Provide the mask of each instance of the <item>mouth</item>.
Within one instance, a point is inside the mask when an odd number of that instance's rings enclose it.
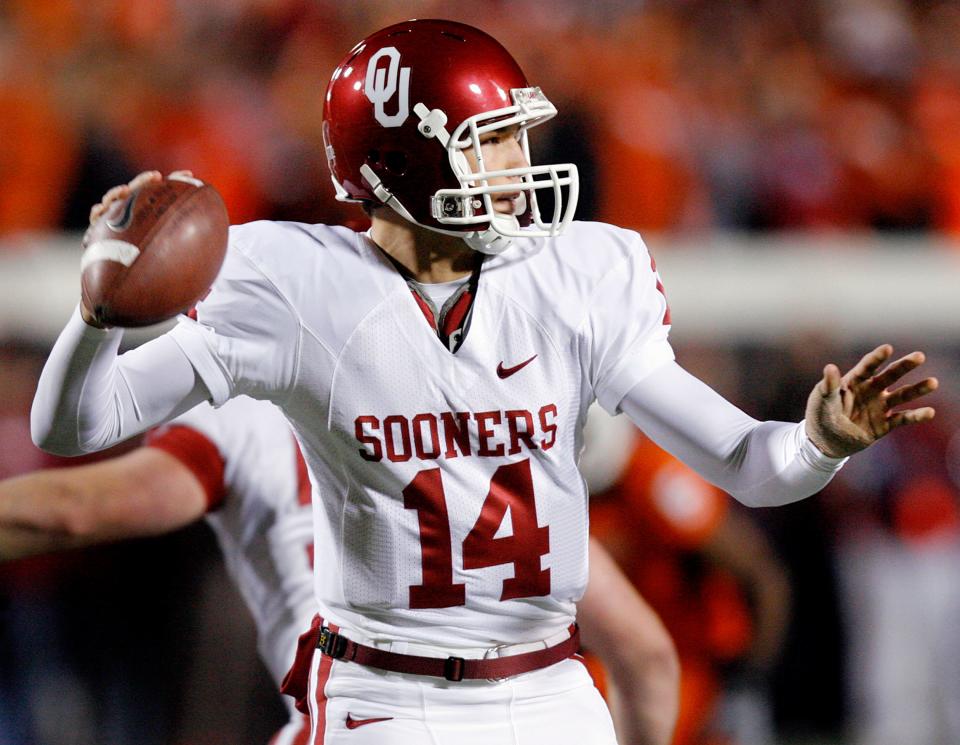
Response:
[[[518,191],[498,194],[493,201],[499,212],[502,208],[505,210],[513,211],[517,201],[521,196],[521,192]]]

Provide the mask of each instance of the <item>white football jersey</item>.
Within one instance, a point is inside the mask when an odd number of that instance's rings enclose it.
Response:
[[[333,622],[370,636],[455,646],[489,646],[546,638],[570,623],[587,579],[587,492],[577,467],[586,410],[595,398],[611,412],[634,384],[674,356],[668,342],[668,308],[651,258],[638,234],[598,223],[575,223],[558,239],[519,239],[506,253],[485,259],[463,342],[454,354],[443,344],[402,275],[366,234],[320,225],[260,222],[232,228],[227,260],[210,294],[197,308],[197,321],[185,319],[171,332],[207,386],[216,405],[242,393],[279,404],[292,423],[313,478],[316,558],[315,587],[322,614]]]
[[[146,442],[183,459],[186,464],[196,463],[197,437],[204,437],[216,450],[222,462],[222,483],[205,482],[209,493],[218,495],[205,518],[215,533],[228,570],[256,623],[259,652],[278,687],[293,660],[298,635],[306,628],[317,611],[312,588],[313,537],[309,486],[292,431],[281,411],[269,403],[240,396],[217,410],[206,403],[150,432]],[[185,439],[179,430],[186,427],[194,436]],[[207,468],[205,476],[220,470]]]

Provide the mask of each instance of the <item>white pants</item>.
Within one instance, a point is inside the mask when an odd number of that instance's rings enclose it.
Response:
[[[546,668],[496,682],[472,680],[452,682],[437,678],[386,672],[325,657],[317,650],[311,667],[309,704],[313,730],[312,745],[500,745],[617,745],[608,709],[583,664],[573,657]]]

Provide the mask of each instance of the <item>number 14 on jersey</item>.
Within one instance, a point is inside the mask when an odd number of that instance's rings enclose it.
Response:
[[[541,557],[549,552],[549,526],[538,526],[529,458],[515,463],[500,466],[494,473],[477,521],[462,543],[463,569],[470,570],[508,564],[514,565],[514,576],[504,580],[500,600],[544,596],[550,594],[550,569],[541,569]],[[410,607],[414,609],[438,608],[465,605],[466,584],[453,582],[452,541],[447,507],[440,468],[421,470],[402,492],[405,508],[417,511],[421,546],[422,584],[410,586]],[[495,537],[506,516],[509,507],[513,531],[509,536]]]

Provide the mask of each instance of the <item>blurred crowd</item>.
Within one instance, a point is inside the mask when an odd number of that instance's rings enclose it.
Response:
[[[335,203],[321,144],[322,96],[329,74],[354,42],[372,30],[410,16],[455,18],[481,27],[501,40],[562,113],[532,137],[536,158],[577,162],[584,182],[578,214],[652,232],[900,230],[960,236],[960,2],[943,0],[591,0],[489,0],[456,6],[431,0],[3,0],[0,9],[0,236],[84,228],[90,207],[106,189],[145,169],[189,169],[220,188],[234,222],[265,218],[334,222],[356,218],[355,208]],[[860,745],[956,745],[960,738],[960,435],[958,396],[952,393],[931,426],[897,434],[846,468],[822,496],[786,508],[748,511],[730,503],[690,529],[659,524],[633,565],[615,529],[650,519],[651,503],[690,505],[690,485],[654,474],[659,456],[644,456],[645,469],[614,474],[599,494],[621,493],[622,504],[599,500],[595,523],[647,595],[663,595],[694,684],[682,724],[691,745],[848,742]],[[0,745],[62,743],[263,743],[284,715],[256,658],[246,612],[228,589],[210,535],[200,527],[176,536],[0,568]],[[735,348],[677,346],[679,361],[754,416],[796,420],[825,360],[850,365],[858,355],[822,337]],[[0,479],[56,462],[32,448],[27,412],[46,349],[21,340],[0,349]],[[954,381],[960,364],[960,344],[930,351],[936,374]]]
[[[235,223],[261,217],[330,221],[346,215],[332,200],[321,144],[321,101],[328,75],[350,46],[372,29],[413,15],[450,17],[486,28],[516,54],[531,80],[557,102],[563,115],[540,144],[583,165],[588,187],[580,214],[646,230],[773,229],[876,229],[960,232],[960,5],[951,0],[838,0],[792,4],[771,0],[555,0],[489,0],[456,6],[431,0],[326,1],[310,0],[6,0],[0,8],[0,182],[17,187],[0,191],[0,232],[84,226],[89,207],[106,188],[145,168],[190,168],[222,190]]]

